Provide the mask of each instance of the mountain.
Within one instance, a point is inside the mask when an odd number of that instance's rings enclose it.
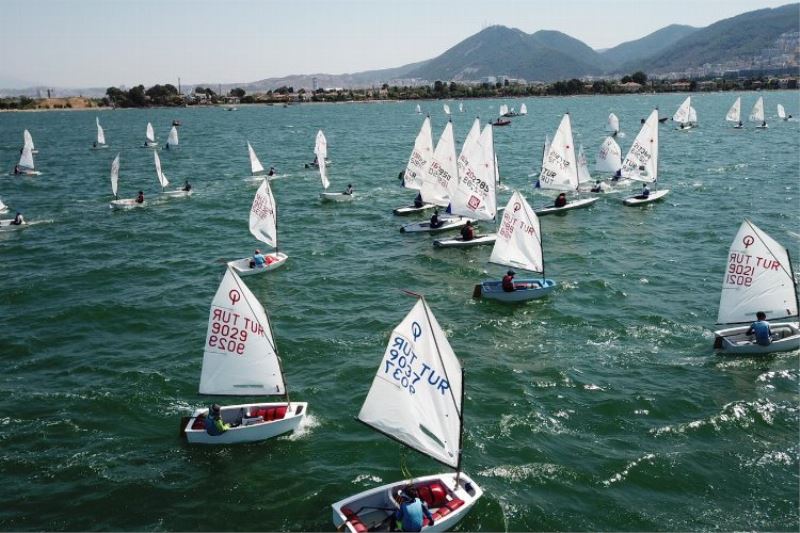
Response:
[[[530,35],[519,30],[500,26],[491,26],[464,40],[437,57],[426,62],[422,66],[408,71],[405,76],[430,80],[476,80],[486,76],[505,75],[529,80],[550,81],[590,74],[601,74],[610,65],[602,56],[580,41],[560,32],[552,31],[540,31]]]
[[[773,48],[779,35],[789,32],[797,32],[800,18],[800,4],[789,4],[782,7],[753,11],[720,21],[692,33],[663,50],[648,58],[632,60],[621,66],[620,71],[627,72],[643,69],[650,73],[681,71],[691,67],[698,67],[708,63],[712,64],[751,58],[761,54],[763,49]]]
[[[691,26],[672,24],[637,40],[629,41],[608,49],[599,52],[605,59],[614,64],[619,65],[634,61],[638,61],[656,55],[683,38],[699,30]]]

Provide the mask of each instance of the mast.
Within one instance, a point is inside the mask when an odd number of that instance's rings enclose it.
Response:
[[[797,287],[798,289],[798,284],[795,277],[790,253],[787,247],[786,251],[789,265],[789,269],[792,280],[794,286],[795,294],[796,305],[798,310],[798,315],[800,315],[800,298],[798,298],[798,294]]]
[[[571,142],[572,146],[571,146],[573,154],[573,160],[576,178],[576,187],[575,192],[579,192],[580,182],[578,166],[577,157],[577,152],[575,149],[574,135],[572,135],[572,131],[571,116],[569,112],[567,111],[566,115],[570,116],[570,132],[572,137]]]
[[[461,410],[459,434],[458,453],[458,460],[457,465],[455,487],[458,486],[460,479],[463,450],[462,444],[463,440],[463,433],[464,419],[463,415],[465,392],[465,373],[463,367],[461,369],[461,377],[462,381],[461,386]]]

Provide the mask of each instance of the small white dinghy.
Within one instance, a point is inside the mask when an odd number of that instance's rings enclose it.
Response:
[[[438,239],[433,241],[433,246],[437,248],[447,248],[451,247],[456,248],[464,248],[494,244],[497,238],[497,234],[495,233],[478,235],[467,241],[460,237],[449,239]]]
[[[111,201],[110,206],[112,209],[119,210],[125,210],[143,207],[146,205],[146,201],[138,202],[136,198],[119,199],[118,194],[118,187],[120,164],[120,156],[118,153],[112,163],[110,176],[112,191],[114,195],[115,199]]]
[[[251,176],[245,178],[246,181],[255,182],[260,182],[268,177],[262,173],[266,171],[248,140],[247,145],[248,153],[251,170]]]
[[[740,129],[743,127],[741,119],[741,97],[737,97],[737,98],[729,110],[726,115],[726,121],[735,123],[734,129]]]
[[[620,130],[619,121],[618,117],[614,113],[610,113],[608,117],[607,122],[605,129],[606,132],[610,133],[612,137],[617,136]]]
[[[24,229],[30,225],[25,221],[23,216],[20,213],[20,223],[15,223],[16,217],[11,219],[0,219],[0,231],[11,231],[15,230]],[[6,207],[6,211],[0,211],[0,213],[4,213],[8,210]]]
[[[96,119],[96,126],[97,130],[96,135],[96,140],[93,144],[91,148],[96,150],[108,148],[109,147],[106,143],[106,141],[103,128],[100,124],[98,116]]]
[[[747,323],[746,324],[715,331],[714,350],[727,354],[765,354],[800,349],[800,323],[793,321],[771,323],[772,342],[766,346],[756,343],[753,335],[747,335],[749,324],[756,320],[756,312],[764,312],[768,320],[784,320],[798,317],[798,299],[796,283],[788,250],[751,222],[745,219],[731,245],[728,255],[722,286],[717,323],[726,325]]]
[[[786,113],[785,110],[784,106],[781,104],[777,104],[777,114],[778,118],[784,121],[788,121],[789,118]]]
[[[622,164],[621,173],[622,177],[646,183],[657,185],[658,173],[659,146],[658,127],[658,116],[657,109],[652,111],[642,127]],[[662,189],[650,192],[646,195],[642,194],[630,196],[622,201],[625,206],[640,206],[661,200],[669,193],[669,189]]]
[[[599,197],[590,197],[573,200],[569,200],[566,205],[560,207],[552,206],[541,207],[536,209],[535,212],[538,216],[543,216],[552,214],[563,213],[571,210],[589,207],[597,201]]]
[[[229,262],[228,265],[241,276],[258,274],[277,269],[284,264],[288,258],[286,254],[278,251],[277,226],[277,206],[268,181],[264,180],[257,191],[251,206],[249,221],[249,231],[257,239],[267,245],[273,247],[275,252],[264,254],[265,262],[263,266],[256,266],[253,258],[249,257]]]
[[[330,184],[327,174],[327,141],[322,130],[319,130],[316,137],[314,152],[316,156],[322,184],[325,190],[319,194],[322,201],[339,202],[348,202],[353,200],[354,196],[351,186],[348,186],[348,192],[327,192]]]
[[[434,519],[431,525],[426,518],[422,531],[445,531],[453,529],[483,495],[482,489],[466,474],[462,472],[464,379],[463,370],[443,331],[423,297],[418,296],[419,300],[401,323],[394,329],[368,394],[357,419],[378,432],[451,468],[456,471],[401,480],[361,492],[332,504],[333,525],[339,530],[354,533],[387,530],[399,506],[399,490],[415,487],[420,499],[425,501]]]
[[[430,118],[426,117],[417,136],[406,168],[403,175],[403,186],[407,188],[419,191],[422,186],[422,175],[426,172],[426,168],[432,158],[434,151]],[[435,204],[423,202],[420,206],[413,205],[397,208],[393,210],[393,215],[402,216],[418,213],[435,207]]]
[[[151,148],[157,148],[159,144],[155,141],[155,137],[154,130],[152,124],[148,121],[146,128],[146,139],[144,143],[144,147]]]
[[[431,227],[431,221],[411,223],[401,226],[400,231],[402,233],[417,233],[421,232],[436,233],[463,228],[469,219],[461,217],[440,217],[441,226]]]
[[[520,107],[519,114],[521,116],[525,116],[528,114],[527,107],[525,103],[522,103]]]
[[[542,278],[523,279],[513,280],[514,290],[505,291],[501,280],[484,281],[474,287],[473,297],[491,299],[509,303],[527,301],[540,298],[552,292],[556,285],[554,280],[545,278],[540,226],[538,218],[525,199],[519,192],[514,191],[504,211],[496,241],[489,262],[533,272],[541,272]]]
[[[184,188],[171,190],[165,190],[169,186],[169,182],[162,170],[160,158],[157,151],[154,151],[154,161],[157,178],[161,187],[163,196],[174,198],[184,198],[189,196],[193,193],[190,186],[188,190]]]
[[[40,171],[36,170],[33,157],[33,152],[31,146],[25,145],[22,149],[18,163],[13,170],[12,175],[21,176],[29,176],[29,177],[42,175]]]
[[[767,129],[768,127],[767,123],[765,119],[765,115],[763,97],[759,97],[754,106],[749,117],[749,121],[752,122],[757,123],[756,129]]]
[[[297,429],[307,413],[307,402],[290,402],[269,318],[263,306],[232,269],[227,270],[214,297],[210,309],[199,390],[204,395],[267,396],[284,396],[284,401],[277,403],[246,403],[221,407],[222,422],[233,426],[220,434],[211,434],[206,429],[206,420],[209,414],[209,408],[195,410],[192,416],[181,420],[182,432],[190,444],[232,444],[265,440]]]
[[[393,209],[393,214],[397,216],[407,216],[413,214],[420,213],[436,207],[434,204],[426,203],[422,203],[422,205],[418,207],[412,205]]]
[[[691,118],[691,96],[688,96],[682,103],[676,111],[672,118],[674,122],[679,124],[676,129],[683,131],[687,131],[692,129]]]

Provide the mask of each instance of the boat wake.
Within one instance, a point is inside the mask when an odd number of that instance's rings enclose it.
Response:
[[[313,415],[307,414],[303,419],[297,429],[292,433],[282,438],[284,438],[290,441],[296,441],[310,435],[313,429],[318,427],[321,425],[317,418]]]

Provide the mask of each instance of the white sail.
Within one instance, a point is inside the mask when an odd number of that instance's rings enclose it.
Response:
[[[19,160],[18,165],[21,169],[32,170],[35,168],[34,163],[32,149],[30,145],[25,145],[22,150]]]
[[[155,136],[152,124],[149,122],[147,123],[146,132],[146,138],[148,142],[155,142]]]
[[[572,134],[570,117],[567,112],[563,118],[549,146],[539,178],[539,188],[564,191],[577,190],[578,184],[577,163]]]
[[[98,146],[105,145],[106,143],[104,132],[104,131],[100,124],[99,119],[100,118],[96,117],[97,137],[97,141],[96,141]]]
[[[597,154],[596,159],[595,170],[599,172],[608,173],[614,173],[621,168],[622,164],[620,147],[612,137],[607,137],[602,144]]]
[[[155,168],[156,170],[158,180],[162,189],[166,188],[169,184],[169,182],[162,170],[160,158],[158,155],[157,151],[153,151]]]
[[[499,115],[502,116],[508,113],[509,111],[508,107],[506,104],[502,104],[499,108]]]
[[[462,375],[461,366],[444,333],[424,299],[420,299],[400,324],[394,329],[368,394],[358,416],[360,421],[422,453],[454,468],[459,464],[461,424]]]
[[[112,191],[115,197],[117,197],[118,191],[118,186],[120,163],[120,156],[118,153],[112,163],[110,176]]]
[[[726,116],[726,121],[734,122],[738,123],[740,121],[741,111],[741,97],[737,97],[737,98],[729,110]]]
[[[422,177],[426,170],[427,165],[430,163],[434,151],[430,118],[426,117],[416,138],[415,143],[404,174],[404,186],[416,190],[420,190],[422,186]]]
[[[172,127],[169,133],[167,141],[167,145],[172,146],[178,146],[179,142],[178,135],[178,131],[176,126],[172,126]]]
[[[464,112],[464,107],[463,102],[459,102],[459,112]]]
[[[677,122],[681,124],[687,124],[690,120],[690,116],[691,98],[689,95],[683,102],[679,107],[676,112],[673,116],[673,121]]]
[[[445,208],[449,203],[448,191],[451,181],[457,179],[457,161],[452,121],[448,122],[437,144],[430,162],[422,176],[422,184],[420,193],[424,202],[431,203]]]
[[[327,149],[327,141],[322,130],[319,130],[316,137],[314,152],[317,157],[317,161],[323,188],[327,190],[330,185],[327,175],[326,165]]]
[[[486,125],[477,140],[465,146],[458,160],[458,166],[457,178],[450,194],[451,201],[450,210],[452,214],[482,220],[493,220],[496,215],[496,187],[497,179],[496,160],[493,142],[493,129],[491,125]]]
[[[689,113],[689,122],[693,124],[697,124],[697,113],[695,108],[690,106]]]
[[[416,107],[416,112],[417,114],[421,114],[421,108],[419,104],[417,104]]]
[[[528,111],[525,103],[523,103],[522,105],[521,103],[519,114],[522,115],[527,115]]]
[[[583,184],[593,181],[588,167],[588,162],[583,149],[583,145],[579,145],[579,148],[577,158],[578,182],[579,184]]]
[[[250,163],[251,169],[251,174],[255,175],[256,174],[264,171],[264,167],[263,167],[254,150],[249,142],[247,142],[247,145]]]
[[[481,131],[479,118],[476,118],[466,137],[462,146],[461,152],[459,156],[464,153],[464,151],[471,147],[471,145],[477,141],[481,134]]]
[[[452,113],[448,104],[443,104],[443,109],[445,114],[449,115]]]
[[[786,119],[786,115],[784,106],[781,104],[777,104],[777,114],[780,119]]]
[[[233,270],[228,268],[211,303],[199,390],[200,394],[231,395],[285,395],[285,386],[268,318],[264,309],[258,300]]]
[[[518,191],[514,191],[506,207],[497,233],[497,237],[489,261],[496,264],[522,269],[534,272],[542,272],[544,267],[541,240],[540,226],[538,218],[526,200]]]
[[[249,221],[249,228],[252,235],[257,239],[272,247],[277,247],[277,217],[275,200],[270,187],[268,180],[264,180],[257,191],[251,207]]]
[[[655,109],[645,122],[622,163],[621,173],[623,177],[645,182],[653,182],[657,180],[658,158],[658,113]]]
[[[754,122],[763,123],[765,120],[763,97],[759,97],[754,106],[749,117],[749,122]]]
[[[543,169],[544,168],[547,157],[550,147],[551,142],[550,141],[549,135],[546,135],[543,145],[542,155],[540,168]]]
[[[619,119],[614,113],[610,113],[607,120],[607,124],[605,130],[606,131],[611,133],[615,133],[619,132]]]
[[[787,250],[768,235],[749,221],[745,219],[731,245],[724,274],[717,323],[724,324],[756,321],[755,314],[759,311],[765,312],[768,319],[777,319],[798,315],[796,289],[792,274]]]
[[[1,199],[0,200],[0,211],[3,211],[7,209],[6,203],[5,205]]]
[[[34,151],[35,149],[34,143],[31,135],[27,129],[25,129],[23,133],[24,143],[24,147],[29,147],[31,151]]]

